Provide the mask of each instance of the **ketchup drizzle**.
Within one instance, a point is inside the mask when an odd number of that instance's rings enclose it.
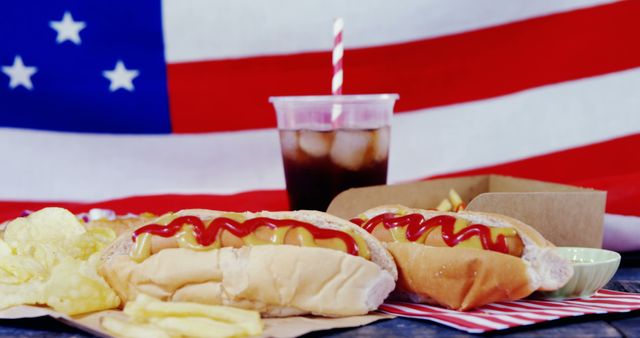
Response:
[[[280,227],[303,228],[310,232],[315,239],[328,239],[337,238],[343,241],[347,248],[347,253],[358,256],[359,252],[358,247],[354,239],[346,233],[340,231],[329,229],[321,229],[311,224],[299,221],[287,219],[273,219],[264,217],[260,217],[246,220],[241,223],[232,219],[224,217],[214,218],[207,227],[202,220],[195,216],[182,216],[175,219],[165,226],[158,224],[149,224],[138,229],[132,234],[132,238],[135,243],[137,236],[146,233],[159,236],[166,238],[174,236],[186,225],[191,225],[195,239],[201,246],[209,246],[215,242],[221,230],[226,230],[240,238],[245,237],[252,233],[259,227],[265,226],[271,229],[275,229]]]
[[[498,234],[495,242],[492,241],[489,227],[481,224],[471,224],[458,232],[454,234],[454,225],[456,221],[456,217],[445,215],[441,215],[425,220],[424,216],[416,213],[398,216],[392,213],[383,213],[372,218],[366,221],[358,218],[352,219],[351,222],[355,223],[370,233],[374,230],[377,225],[381,223],[387,229],[406,226],[406,238],[410,241],[416,241],[425,233],[431,229],[440,226],[443,240],[447,246],[452,247],[474,236],[478,236],[483,248],[489,250],[504,253],[508,253],[509,251],[504,234]]]

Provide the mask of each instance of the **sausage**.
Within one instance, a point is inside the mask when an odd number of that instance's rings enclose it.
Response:
[[[520,236],[516,234],[515,236],[504,236],[508,249],[508,254],[513,256],[520,257],[522,256],[524,248],[524,244]],[[424,244],[429,246],[440,247],[446,247],[448,246],[442,238],[442,232],[440,227],[436,227],[431,230],[424,239]],[[379,224],[373,229],[372,234],[381,241],[386,242],[395,242],[390,230],[386,228],[381,224]],[[482,247],[477,248],[482,250]]]
[[[164,249],[171,248],[179,248],[177,237],[173,236],[169,237],[153,236],[151,238],[151,255]],[[239,248],[246,245],[242,238],[236,236],[230,232],[223,229],[220,234],[221,247],[230,247]],[[343,241],[331,239],[315,239],[315,244],[320,247],[333,249],[337,249],[342,251],[346,251],[346,247]],[[301,246],[303,241],[300,239],[297,231],[288,231],[282,244]],[[259,227],[254,233],[257,238],[262,240],[268,242],[274,231],[265,227]]]

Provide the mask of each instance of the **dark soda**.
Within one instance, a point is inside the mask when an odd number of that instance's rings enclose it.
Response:
[[[386,184],[387,173],[389,138],[389,126],[376,129],[342,129],[326,131],[306,130],[281,130],[280,134],[286,182],[291,210],[326,210],[332,199],[341,192],[350,188]]]

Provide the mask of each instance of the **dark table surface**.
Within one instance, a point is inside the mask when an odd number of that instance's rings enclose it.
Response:
[[[488,334],[469,334],[438,324],[427,321],[402,318],[380,321],[363,327],[315,332],[304,336],[305,338],[320,337],[345,338],[368,337],[458,337],[456,338],[487,336],[498,337],[560,337],[564,338],[575,337],[604,337],[608,338],[621,337],[640,337],[640,310],[623,314],[589,315],[572,318],[567,318],[549,322],[500,331]],[[67,326],[48,317],[34,319],[16,320],[0,320],[0,338],[7,337],[62,337],[66,338],[75,337],[94,337],[89,334]],[[624,253],[620,268],[612,280],[605,288],[613,290],[640,293],[640,252]]]

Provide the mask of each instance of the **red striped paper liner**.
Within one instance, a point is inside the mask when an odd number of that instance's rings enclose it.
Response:
[[[599,314],[626,312],[640,309],[640,294],[628,293],[601,289],[592,297],[559,301],[541,300],[522,300],[489,304],[472,311],[463,312],[422,304],[416,304],[403,302],[389,301],[380,306],[379,311],[397,316],[428,320],[470,333],[480,333],[517,327],[555,320],[560,318]]]

